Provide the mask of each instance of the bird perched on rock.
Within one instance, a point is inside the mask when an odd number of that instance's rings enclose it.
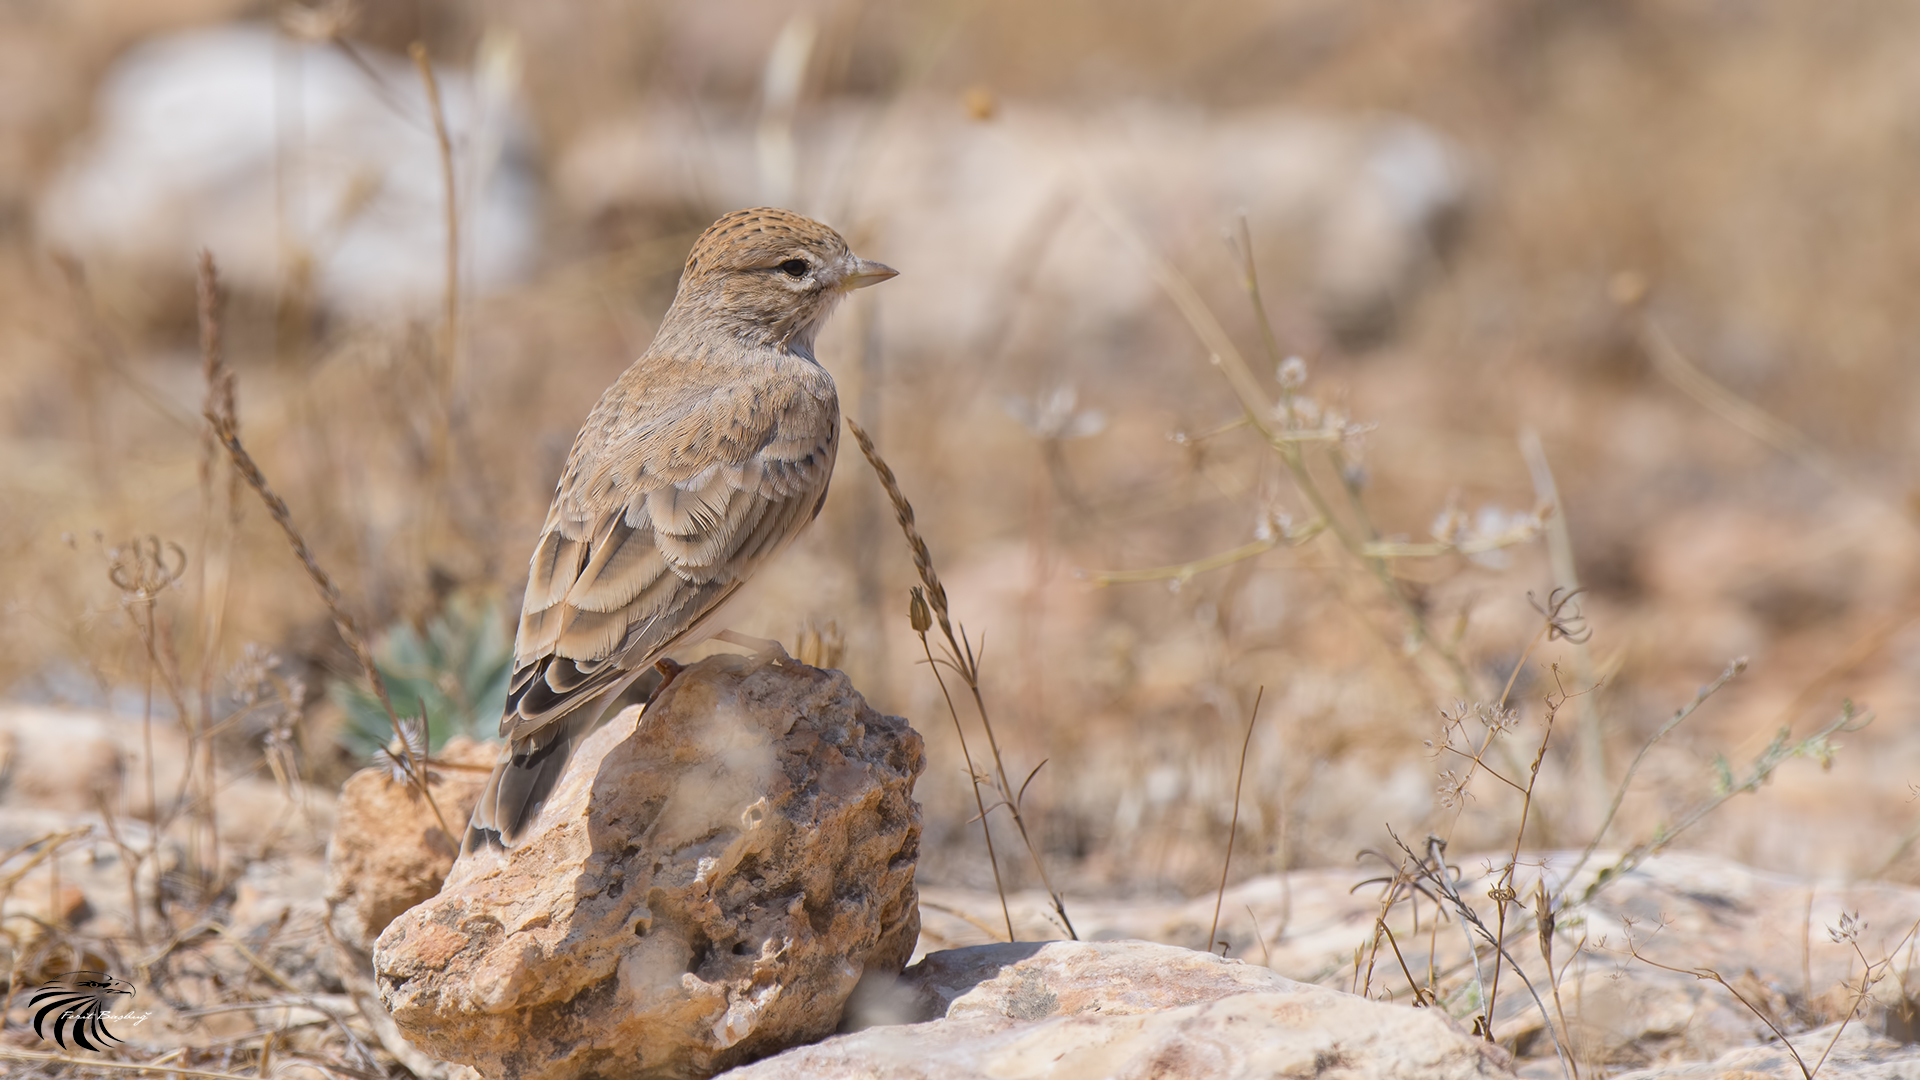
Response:
[[[896,270],[856,256],[834,229],[786,210],[758,208],[723,215],[695,241],[675,297],[649,349],[603,395],[576,437],[533,555],[500,734],[509,743],[472,816],[463,848],[518,841],[564,769],[574,744],[599,723],[609,704],[668,653],[715,636],[777,655],[778,646],[723,630],[748,580],[814,519],[824,501],[838,446],[839,408],[833,380],[812,355],[816,335],[838,301],[850,291],[894,277]]]

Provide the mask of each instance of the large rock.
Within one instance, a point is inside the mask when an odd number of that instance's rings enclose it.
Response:
[[[1385,1077],[1429,1079],[1510,1076],[1506,1052],[1468,1034],[1439,1010],[1391,1005],[1291,980],[1265,969],[1191,950],[1136,941],[979,946],[933,954],[904,974],[893,989],[898,999],[942,1018],[903,1026],[879,1026],[785,1053],[727,1074],[728,1080],[820,1080],[856,1076],[868,1080],[960,1080],[964,1078],[1123,1077],[1160,1078]]]
[[[513,851],[484,850],[458,860],[439,895],[398,917],[381,936],[373,955],[383,1001],[413,1044],[444,1059],[472,1064],[486,1076],[524,1080],[615,1074],[625,1077],[701,1075],[831,1033],[863,973],[897,974],[913,949],[919,928],[913,877],[921,825],[910,791],[924,764],[922,741],[903,720],[873,712],[842,675],[790,663],[759,665],[739,656],[715,656],[684,670],[644,713],[630,708],[584,739],[526,839]]]

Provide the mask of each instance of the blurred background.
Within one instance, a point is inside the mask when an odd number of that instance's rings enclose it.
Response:
[[[1217,877],[1253,700],[1233,876],[1348,863],[1359,849],[1440,832],[1462,853],[1510,844],[1519,803],[1488,783],[1454,798],[1442,715],[1507,698],[1521,726],[1489,763],[1523,777],[1555,689],[1577,693],[1555,713],[1525,846],[1583,847],[1642,743],[1739,656],[1749,667],[1646,756],[1605,844],[1627,846],[1744,779],[1783,728],[1798,739],[1857,703],[1874,721],[1790,762],[1679,842],[1793,874],[1912,879],[1920,741],[1910,724],[1920,660],[1915,593],[1920,101],[1911,5],[1770,0],[1508,0],[1426,5],[1377,0],[634,2],[276,4],[227,0],[20,0],[0,6],[0,688],[46,726],[100,714],[212,717],[225,769],[333,789],[385,739],[385,720],[281,532],[206,442],[193,260],[203,246],[220,262],[241,433],[375,646],[405,713],[424,700],[436,735],[493,732],[529,550],[574,432],[601,391],[647,346],[698,231],[729,208],[778,203],[823,218],[901,276],[848,302],[822,338],[819,356],[913,500],[959,621],[982,648],[985,695],[1014,783],[1044,761],[1022,804],[1060,888],[1078,894],[1193,894]],[[821,519],[775,570],[767,604],[736,627],[846,671],[877,708],[909,717],[927,739],[925,880],[991,884],[953,724],[906,617],[912,562],[872,473],[849,444]],[[1242,356],[1277,442],[1247,426],[1219,340]],[[1546,634],[1534,602],[1578,586],[1573,638]],[[156,663],[204,695],[187,703],[155,690]],[[1000,846],[1009,882],[1036,881],[1011,837]],[[27,800],[31,777],[15,766],[0,800]]]

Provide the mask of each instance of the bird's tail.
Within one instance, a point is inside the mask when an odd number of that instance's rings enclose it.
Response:
[[[629,689],[625,681],[593,699],[589,699],[540,732],[506,747],[475,807],[462,844],[463,856],[488,845],[510,849],[518,844],[566,770],[576,744],[618,710],[611,708],[616,702],[648,702],[661,681],[658,673],[647,668]]]

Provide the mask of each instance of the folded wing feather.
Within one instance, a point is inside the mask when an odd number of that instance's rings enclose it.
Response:
[[[727,387],[676,415],[626,423],[617,432],[595,427],[599,408],[576,444],[534,556],[515,649],[516,659],[500,733],[516,743],[538,742],[542,731],[643,669],[696,626],[819,512],[837,449],[838,408],[832,394],[792,379]]]

